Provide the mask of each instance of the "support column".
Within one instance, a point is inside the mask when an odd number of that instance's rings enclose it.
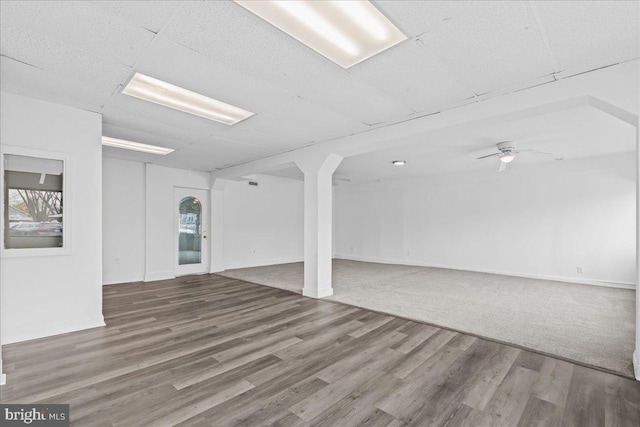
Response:
[[[332,153],[312,156],[295,162],[304,174],[304,280],[303,295],[316,298],[323,298],[333,294],[332,283],[332,223],[333,219],[332,200],[332,175],[344,157]]]
[[[636,380],[640,380],[640,119],[636,125],[636,314],[635,347],[633,358],[634,371]]]

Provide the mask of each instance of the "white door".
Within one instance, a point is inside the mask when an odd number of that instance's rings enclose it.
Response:
[[[210,244],[208,239],[209,211],[208,190],[181,188],[175,187],[175,242],[175,276],[194,274],[209,273],[209,252]]]

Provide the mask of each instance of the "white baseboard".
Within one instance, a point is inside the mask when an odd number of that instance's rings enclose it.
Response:
[[[49,323],[45,325],[41,325],[29,327],[16,331],[3,331],[2,340],[3,338],[3,345],[57,335],[87,329],[106,326],[102,314],[95,318],[75,321],[70,321],[55,323]]]
[[[333,288],[327,288],[319,290],[313,289],[303,288],[302,294],[305,296],[315,298],[322,298],[327,297],[333,295]]]
[[[636,380],[640,381],[640,354],[638,351],[634,351],[633,356],[633,362],[635,378]]]
[[[0,373],[0,386],[6,384],[6,374],[2,373],[1,375]]]
[[[565,276],[559,276],[536,274],[499,270],[491,270],[468,268],[463,266],[441,265],[437,265],[402,259],[377,258],[354,255],[339,254],[335,254],[334,258],[339,259],[386,264],[404,265],[448,269],[476,272],[526,278],[564,282],[597,286],[630,289],[636,289],[636,284],[629,282],[621,282],[609,280],[589,279],[582,279]]]
[[[111,285],[115,284],[130,283],[144,281],[144,276],[140,277],[139,277],[124,279],[112,280],[103,282],[103,286]]]
[[[163,272],[145,273],[144,280],[144,282],[149,282],[163,280],[171,279],[175,278],[175,275],[173,271],[167,271]]]
[[[289,258],[281,258],[265,259],[237,262],[235,263],[225,264],[223,270],[219,270],[218,272],[227,270],[245,268],[257,267],[273,265],[295,263],[304,261],[303,257],[293,257]]]

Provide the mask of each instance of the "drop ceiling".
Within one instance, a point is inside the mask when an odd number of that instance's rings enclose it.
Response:
[[[215,170],[355,134],[506,93],[567,78],[579,73],[639,58],[639,2],[594,1],[590,2],[519,2],[375,1],[376,5],[409,39],[363,62],[345,70],[234,3],[227,1],[133,1],[59,2],[0,2],[0,61],[2,90],[101,113],[104,135],[175,149],[171,154],[162,157],[104,147],[104,156],[203,171]],[[246,120],[231,127],[121,94],[122,88],[136,71],[257,113]],[[546,141],[561,138],[527,123],[486,129],[487,135],[463,138],[443,147],[444,141],[432,141],[434,150],[450,150],[445,155],[456,159],[470,150],[489,149],[500,133],[543,147]],[[353,165],[347,158],[340,169],[366,175],[378,156],[393,155],[420,158],[423,145],[404,144],[402,151],[373,153]],[[573,111],[570,120],[593,120],[594,127],[606,119],[591,111]],[[594,152],[607,148],[613,152],[619,148],[600,144]]]

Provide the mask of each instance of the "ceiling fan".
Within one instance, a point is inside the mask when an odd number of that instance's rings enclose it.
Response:
[[[494,157],[498,157],[500,163],[499,167],[498,172],[503,172],[510,168],[510,163],[515,159],[516,155],[520,153],[525,152],[533,154],[540,154],[551,155],[551,153],[543,152],[536,151],[532,149],[525,149],[517,150],[514,142],[510,141],[504,141],[497,144],[497,148],[499,152],[479,157],[477,160],[481,160]]]

